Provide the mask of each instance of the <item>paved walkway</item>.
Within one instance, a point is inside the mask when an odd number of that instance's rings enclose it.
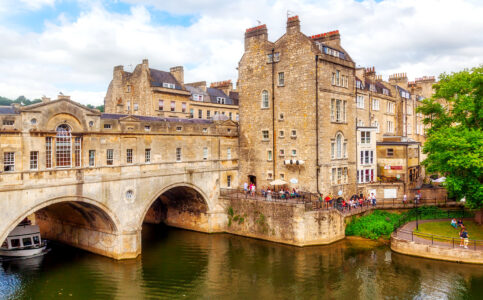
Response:
[[[416,228],[416,221],[411,221],[398,229],[395,233],[398,238],[416,242],[420,244],[429,244],[453,248],[459,248],[462,250],[470,251],[471,250],[483,250],[483,241],[470,240],[468,245],[468,249],[463,249],[465,248],[459,246],[460,244],[460,238],[441,237],[443,236],[434,235],[432,239],[432,234],[424,234],[424,237],[418,236],[418,233],[414,233],[414,229]],[[438,219],[436,220],[422,220],[418,221],[419,224],[433,222],[447,221],[449,227],[450,225],[451,219]],[[464,219],[467,220],[472,220],[470,219]]]

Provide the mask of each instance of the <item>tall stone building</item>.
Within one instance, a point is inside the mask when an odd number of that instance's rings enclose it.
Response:
[[[311,36],[307,36],[300,31],[300,19],[296,16],[287,19],[286,33],[275,42],[269,41],[266,25],[247,29],[245,35],[245,51],[239,63],[240,131],[240,182],[254,181],[259,187],[269,185],[270,180],[281,179],[290,182],[291,186],[313,192],[340,194],[347,197],[356,190],[355,115],[355,63],[341,45],[339,32],[335,31]]]
[[[231,80],[212,84],[211,88],[206,88],[206,82],[201,82],[190,84],[184,84],[184,70],[182,66],[170,68],[170,72],[150,68],[148,60],[144,59],[132,72],[124,71],[123,66],[114,66],[113,78],[110,84],[104,101],[106,113],[177,118],[211,119],[216,115],[225,115],[232,120],[236,120],[238,112],[238,93],[232,89]]]

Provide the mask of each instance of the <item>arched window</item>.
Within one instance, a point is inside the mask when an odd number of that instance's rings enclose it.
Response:
[[[262,90],[262,108],[268,108],[269,106],[269,100],[268,91],[264,90],[263,92]]]
[[[71,167],[71,160],[72,156],[71,154],[72,150],[71,135],[71,131],[70,127],[66,124],[62,124],[57,127],[56,132],[57,130],[56,139],[56,167]]]
[[[336,137],[336,144],[337,154],[337,158],[341,158],[342,156],[342,151],[343,137],[341,133],[338,133]]]

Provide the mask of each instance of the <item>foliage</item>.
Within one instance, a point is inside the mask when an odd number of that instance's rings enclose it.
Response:
[[[91,109],[97,109],[101,112],[104,112],[104,105],[96,106],[89,104],[88,104],[85,106]]]
[[[429,172],[438,172],[447,178],[444,184],[450,196],[459,199],[466,197],[466,205],[471,208],[483,207],[483,133],[481,128],[483,121],[483,66],[450,74],[441,74],[438,83],[434,85],[435,93],[431,99],[423,100],[423,104],[416,110],[425,116],[423,122],[431,127],[427,131],[427,139],[422,152],[429,154],[423,162]]]
[[[19,96],[18,98],[14,100],[4,97],[0,96],[0,105],[3,106],[10,106],[14,103],[16,103],[20,104],[24,106],[30,105],[42,102],[42,100],[40,99],[35,99],[31,100],[26,98],[25,96]],[[91,109],[97,109],[101,112],[104,112],[104,105],[96,106],[89,104],[85,106]]]
[[[350,223],[346,225],[346,236],[360,236],[366,238],[373,239],[384,238],[388,239],[395,228],[402,224],[418,219],[435,219],[467,217],[471,216],[472,214],[465,211],[446,211],[434,206],[426,206],[422,207],[414,208],[407,212],[400,214],[377,210],[368,215],[357,218],[353,218]]]

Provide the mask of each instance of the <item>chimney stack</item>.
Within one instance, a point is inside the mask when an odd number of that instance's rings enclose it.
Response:
[[[181,85],[184,85],[184,71],[183,66],[178,66],[170,68],[170,72]]]
[[[294,17],[289,17],[287,20],[287,25],[286,30],[287,34],[292,34],[300,32],[300,21],[298,16],[292,16]]]
[[[268,32],[265,24],[246,29],[245,36],[245,50],[249,49],[250,44],[256,42],[263,42],[268,41]]]

